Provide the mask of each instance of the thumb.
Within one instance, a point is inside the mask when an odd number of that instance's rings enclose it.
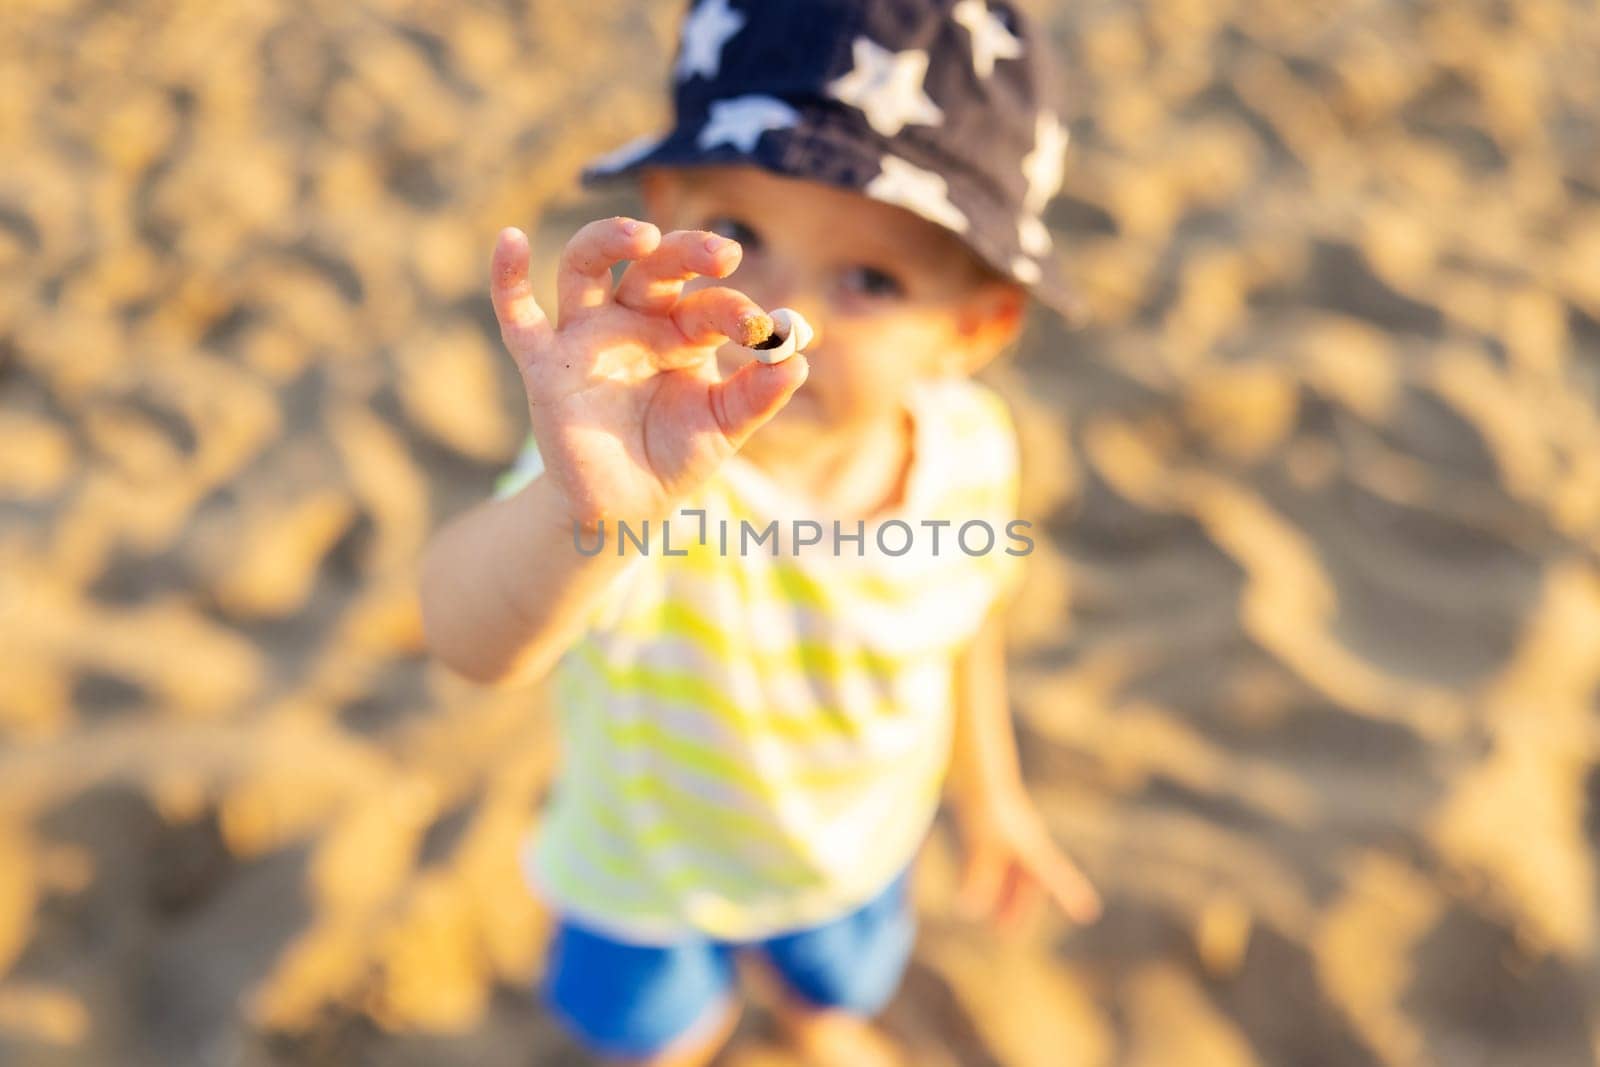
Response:
[[[805,355],[797,354],[774,365],[751,360],[729,377],[709,386],[709,401],[720,428],[736,452],[756,430],[780,410],[808,377],[809,365]]]

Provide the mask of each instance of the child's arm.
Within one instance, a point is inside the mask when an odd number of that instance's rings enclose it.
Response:
[[[577,551],[571,526],[560,520],[563,504],[550,479],[542,474],[510,498],[480,503],[439,531],[429,543],[421,567],[422,610],[429,648],[438,659],[469,679],[485,684],[516,685],[541,677],[580,633],[580,623],[603,590],[628,561],[613,551],[584,555]],[[586,533],[582,543],[592,546],[596,538]]]
[[[553,325],[532,294],[527,237],[517,229],[502,230],[493,256],[491,293],[503,341],[519,369],[544,472],[521,491],[503,500],[478,504],[431,539],[421,564],[422,617],[429,648],[441,661],[480,683],[528,682],[542,674],[578,635],[581,621],[628,560],[611,553],[582,556],[573,538],[576,525],[592,547],[600,520],[626,519],[637,530],[645,520],[661,521],[787,402],[809,371],[804,354],[773,365],[753,360],[723,381],[716,367],[716,349],[730,339],[750,346],[772,333],[772,319],[747,296],[729,287],[687,287],[696,276],[723,277],[735,270],[743,253],[738,243],[701,230],[662,233],[649,223],[615,216],[586,224],[567,244],[557,269],[558,323]],[[613,287],[612,265],[627,258],[632,263]]]
[[[991,610],[973,640],[957,659],[955,669],[955,717],[951,767],[948,788],[953,802],[964,807],[1020,794],[1024,788],[1011,724],[1005,671],[1003,618],[998,610]]]
[[[1002,927],[1011,928],[1034,907],[1041,891],[1048,893],[1072,920],[1083,922],[1093,921],[1101,907],[1093,886],[1055,844],[1044,821],[1026,794],[1017,756],[1007,693],[1003,616],[997,608],[990,613],[972,643],[957,661],[955,675],[955,718],[948,795],[965,851],[960,899],[962,908],[972,915],[997,912]]]

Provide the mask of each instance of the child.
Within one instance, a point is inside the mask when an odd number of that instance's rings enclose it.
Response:
[[[611,1059],[658,1064],[706,1063],[737,1020],[733,959],[752,960],[777,988],[782,1022],[804,1050],[825,1063],[894,1062],[868,1021],[896,991],[915,936],[906,878],[946,785],[964,848],[963,900],[1012,924],[1049,896],[1075,921],[1095,917],[1096,893],[1055,845],[1023,790],[1008,720],[1000,612],[1032,543],[1016,518],[1016,439],[1003,402],[968,377],[1016,339],[1031,292],[1056,310],[1071,312],[1040,213],[1059,185],[1066,134],[1050,105],[1046,44],[1016,10],[999,0],[700,0],[689,9],[673,74],[676,123],[668,134],[639,139],[584,171],[585,185],[636,177],[650,222],[613,216],[581,227],[560,256],[553,318],[532,297],[526,236],[502,231],[492,259],[492,301],[527,394],[532,434],[493,496],[437,534],[422,565],[423,613],[430,648],[446,664],[481,683],[517,684],[552,673],[563,766],[526,860],[530,879],[556,915],[542,991],[555,1016],[591,1051]],[[781,306],[799,311],[815,332],[806,350],[771,365],[749,358]]]

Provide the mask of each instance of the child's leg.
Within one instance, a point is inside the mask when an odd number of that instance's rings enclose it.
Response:
[[[814,1067],[905,1067],[907,1061],[895,1042],[872,1023],[869,1015],[843,1008],[819,1006],[799,995],[778,972],[769,960],[754,956],[748,962],[769,994],[775,1018],[792,1046]]]
[[[753,962],[773,990],[775,1015],[796,1045],[816,1064],[867,1067],[904,1063],[893,1042],[869,1022],[888,1003],[899,986],[915,940],[915,920],[908,904],[908,869],[872,901],[850,915],[819,926],[766,940]]]

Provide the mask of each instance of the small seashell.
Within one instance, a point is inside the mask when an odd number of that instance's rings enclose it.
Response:
[[[800,313],[788,308],[779,308],[769,312],[774,325],[772,335],[765,341],[753,346],[745,346],[752,356],[763,363],[774,364],[784,361],[808,346],[815,333]]]

